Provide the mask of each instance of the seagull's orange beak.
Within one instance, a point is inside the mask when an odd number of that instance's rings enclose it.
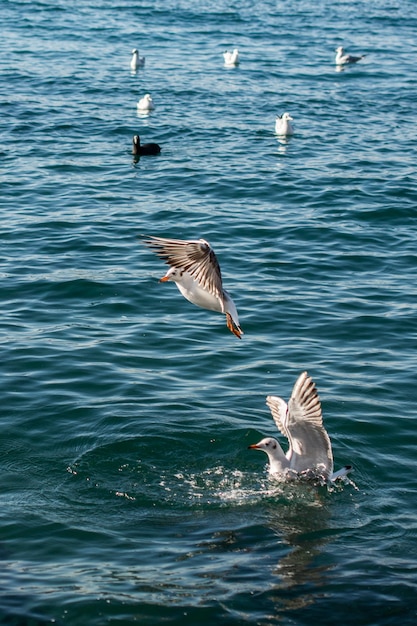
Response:
[[[248,446],[248,449],[259,449],[258,444],[252,444]]]
[[[170,277],[167,275],[166,275],[160,279],[159,278],[159,282],[166,282],[170,280]]]

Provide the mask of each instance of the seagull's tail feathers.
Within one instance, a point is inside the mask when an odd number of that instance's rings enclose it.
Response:
[[[353,469],[351,465],[347,465],[332,474],[329,481],[333,482],[337,479],[345,476],[352,471],[353,471]]]

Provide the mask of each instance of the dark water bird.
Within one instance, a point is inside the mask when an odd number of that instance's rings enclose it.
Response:
[[[132,153],[134,156],[151,155],[158,155],[161,151],[161,147],[156,143],[149,143],[141,144],[139,135],[135,135],[133,138],[133,142]]]
[[[337,54],[336,55],[335,61],[336,65],[342,65],[355,63],[359,61],[365,57],[367,55],[354,56],[347,54],[344,53],[344,48],[340,45],[336,50]]]
[[[208,242],[204,239],[194,240],[184,240],[166,239],[158,237],[151,237],[143,242],[156,252],[170,267],[165,276],[161,278],[160,282],[174,281],[183,296],[192,303],[200,307],[222,313],[226,316],[226,323],[229,330],[240,339],[243,334],[235,305],[231,297],[223,287],[220,267],[216,255]]]
[[[333,456],[331,442],[327,432],[323,425],[321,403],[313,380],[305,370],[298,378],[295,384],[288,405],[282,398],[275,396],[268,396],[266,402],[270,409],[276,425],[282,434],[287,437],[289,446],[286,455],[276,439],[268,437],[255,444],[249,446],[250,449],[262,450],[268,455],[269,463],[269,475],[282,480],[293,479],[299,477],[309,478],[327,483],[333,482],[338,478],[344,476],[351,470],[351,466],[346,466],[333,473]]]

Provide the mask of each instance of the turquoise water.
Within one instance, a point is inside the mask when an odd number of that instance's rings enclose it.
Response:
[[[417,611],[415,413],[417,327],[416,248],[417,236],[415,6],[410,0],[340,1],[149,2],[89,0],[9,1],[1,3],[1,246],[2,312],[1,347],[2,409],[1,413],[0,624],[95,626],[127,624],[380,625],[415,624]],[[277,434],[264,399],[270,393],[288,397],[298,374],[305,369],[314,377],[322,400],[325,424],[332,439],[336,467],[353,464],[352,482],[328,491],[269,482],[265,456],[246,449],[263,436]],[[235,300],[245,334],[241,342],[227,330],[223,316],[191,306],[172,284],[158,284],[166,267],[138,238],[141,234],[183,238],[204,237],[211,242],[221,263],[225,285]],[[162,146],[161,155],[132,162],[131,140],[135,133]],[[367,57],[357,65],[338,72],[333,63],[337,45]],[[274,135],[275,116],[287,111],[294,117],[295,135],[285,142]],[[138,117],[135,104],[144,93],[151,93],[157,109],[147,117]],[[241,66],[225,70],[221,53],[236,46],[240,49]],[[136,46],[146,58],[145,69],[130,73],[130,51]]]

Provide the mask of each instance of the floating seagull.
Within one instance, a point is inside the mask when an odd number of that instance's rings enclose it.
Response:
[[[291,123],[293,120],[289,113],[285,112],[282,116],[277,116],[275,123],[275,130],[276,134],[281,135],[291,135],[295,132]]]
[[[138,101],[137,105],[137,109],[141,111],[149,111],[155,109],[152,98],[150,94],[146,94]]]
[[[228,51],[223,52],[224,61],[226,66],[235,66],[239,64],[239,55],[238,50],[236,47],[232,52]]]
[[[171,267],[159,282],[174,281],[182,295],[192,303],[203,308],[220,312],[226,315],[227,328],[240,339],[243,334],[235,305],[227,291],[223,289],[221,271],[216,255],[208,242],[203,239],[195,240],[180,240],[151,237],[143,242],[154,250]]]
[[[335,60],[336,65],[341,65],[355,63],[359,61],[367,55],[356,56],[348,55],[349,54],[344,54],[344,49],[341,45],[340,47],[336,48],[336,52],[337,52]]]
[[[331,482],[345,475],[351,470],[351,466],[345,466],[333,474],[333,457],[330,439],[323,425],[321,403],[314,382],[307,372],[303,372],[296,381],[288,405],[282,398],[275,396],[268,396],[266,402],[270,409],[275,423],[282,434],[287,437],[289,445],[286,455],[277,440],[269,437],[262,439],[259,443],[248,446],[252,449],[262,450],[268,455],[269,463],[269,474],[281,478],[288,478],[302,476],[309,478],[318,478],[327,482]]]
[[[132,58],[130,64],[131,69],[135,71],[136,70],[140,67],[143,67],[145,63],[145,57],[141,57],[139,56],[139,52],[137,49],[133,49],[132,52]]]
[[[147,155],[155,155],[160,153],[161,147],[156,143],[151,143],[141,144],[139,135],[135,135],[133,138],[133,143],[132,154],[136,156]]]

